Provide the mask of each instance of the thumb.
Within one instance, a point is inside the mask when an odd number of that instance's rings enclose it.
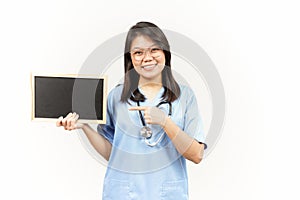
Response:
[[[83,128],[84,124],[82,123],[76,123],[75,125],[74,123],[74,128],[79,129]]]
[[[57,127],[61,126],[61,123],[63,119],[63,116],[61,116],[57,119],[56,124]]]

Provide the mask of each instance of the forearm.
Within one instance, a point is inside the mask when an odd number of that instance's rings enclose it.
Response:
[[[92,128],[87,124],[86,124],[84,125],[83,125],[82,129],[92,145],[99,154],[103,156],[106,160],[109,160],[112,145],[111,144],[108,140],[101,135],[99,134]]]
[[[192,161],[193,162],[199,164],[203,157],[204,147],[204,145],[198,142],[183,131],[170,119],[172,118],[167,118],[165,123],[163,127],[166,133],[171,140],[178,151],[181,154],[187,159]]]

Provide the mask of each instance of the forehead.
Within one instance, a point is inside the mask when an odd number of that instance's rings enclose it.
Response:
[[[135,37],[132,42],[131,45],[131,49],[136,48],[145,48],[150,47],[156,44],[150,37],[141,35],[136,37]]]

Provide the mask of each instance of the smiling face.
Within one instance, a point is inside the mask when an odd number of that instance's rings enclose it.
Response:
[[[164,69],[165,63],[165,56],[163,50],[148,37],[146,36],[140,35],[135,38],[131,43],[130,52],[132,63],[136,72],[140,75],[139,84],[143,84],[153,82],[158,83],[162,83],[162,70]]]

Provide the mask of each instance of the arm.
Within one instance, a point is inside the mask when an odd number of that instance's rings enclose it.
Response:
[[[165,113],[158,108],[156,107],[132,107],[128,110],[134,111],[132,110],[140,110],[144,111],[144,118],[146,123],[149,124],[157,124],[161,125],[164,129],[164,130],[173,143],[178,152],[184,156],[187,159],[197,164],[202,160],[203,156],[204,148],[204,144],[201,144],[191,137],[177,126],[171,119],[172,118],[167,117]]]
[[[105,138],[101,135],[99,134],[87,124],[84,124],[82,128],[82,129],[92,145],[99,154],[102,155],[108,162],[110,155],[112,146],[110,142]]]
[[[171,140],[178,151],[181,154],[187,159],[197,164],[199,164],[201,161],[203,157],[204,149],[204,144],[201,144],[193,138],[179,128],[171,119],[171,118],[167,117],[163,126],[164,129],[166,133]]]
[[[103,156],[106,160],[108,160],[110,156],[111,150],[112,145],[111,144],[108,140],[101,135],[99,134],[87,124],[78,123],[79,115],[75,113],[69,113],[65,118],[61,117],[57,119],[56,126],[59,126],[57,127],[63,126],[65,130],[69,130],[69,131],[77,129],[82,129],[92,145],[99,154]]]

